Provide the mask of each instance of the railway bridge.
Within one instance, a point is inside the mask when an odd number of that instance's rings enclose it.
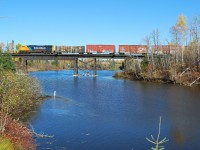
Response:
[[[141,58],[145,56],[143,55],[139,55],[137,54],[133,55],[117,54],[82,54],[44,54],[35,53],[31,54],[11,54],[13,58],[17,58],[22,59],[25,61],[26,69],[28,68],[28,61],[31,60],[73,60],[74,62],[74,76],[78,76],[78,63],[80,58],[93,58],[94,62],[93,73],[94,78],[97,74],[96,69],[96,60],[99,59],[124,59],[125,61],[125,69],[126,67],[126,60],[130,58]]]

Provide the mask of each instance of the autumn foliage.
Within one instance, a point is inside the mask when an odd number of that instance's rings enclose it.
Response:
[[[36,149],[36,144],[35,146],[34,141],[32,137],[33,136],[31,132],[21,123],[17,122],[17,121],[12,119],[12,118],[4,113],[0,112],[1,120],[6,120],[5,124],[4,125],[3,130],[1,130],[1,136],[5,138],[10,140],[10,143],[6,149],[28,150],[32,150]],[[0,142],[0,150],[2,146]],[[12,143],[12,146],[9,146],[11,145]]]
[[[37,80],[26,75],[22,76],[16,74],[12,72],[5,71],[1,71],[0,74],[1,78],[0,79],[0,110],[8,114],[17,119],[23,119],[25,118],[27,113],[28,113],[35,107],[36,107],[39,102],[39,98],[41,95],[41,89],[39,84]]]
[[[186,20],[186,16],[181,15],[177,17],[177,21],[170,29],[171,39],[167,40],[167,44],[161,42],[160,36],[160,32],[156,29],[149,35],[144,38],[145,45],[147,45],[148,49],[148,54],[141,60],[137,60],[131,57],[126,60],[126,66],[124,71],[121,75],[119,74],[116,76],[124,76],[124,73],[130,75],[130,78],[148,81],[164,82],[185,85],[190,86],[199,85],[200,83],[200,23],[200,17],[194,17],[192,20],[190,25],[188,25]],[[165,53],[167,49],[167,53]]]
[[[18,121],[20,120],[25,120],[38,105],[40,101],[41,94],[41,90],[39,82],[37,80],[26,75],[16,75],[15,71],[11,57],[7,54],[1,54],[0,57],[0,114],[0,149],[13,150],[29,150],[36,149],[32,136],[32,132],[29,131],[23,124]]]

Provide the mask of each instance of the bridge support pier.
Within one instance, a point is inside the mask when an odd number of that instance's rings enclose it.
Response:
[[[126,73],[127,69],[127,59],[125,59],[124,62],[124,70]]]
[[[74,62],[75,60],[74,65],[74,76],[78,76],[78,58],[75,58]]]
[[[26,72],[27,74],[28,72],[28,60],[25,60]]]
[[[97,76],[96,65],[96,58],[94,58],[94,62],[93,75],[95,78]]]

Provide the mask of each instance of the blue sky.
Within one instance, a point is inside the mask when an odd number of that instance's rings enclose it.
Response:
[[[178,15],[183,14],[187,17],[189,23],[192,17],[200,15],[200,0],[0,0],[0,42],[9,42],[14,39],[15,43],[29,44],[33,44],[74,45],[99,44],[142,44],[142,39],[147,35],[157,28],[159,29],[161,36],[162,42],[170,39],[169,28],[175,24]]]

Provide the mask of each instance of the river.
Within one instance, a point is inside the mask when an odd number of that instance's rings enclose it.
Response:
[[[146,137],[150,138],[151,134],[156,138],[158,131],[159,117],[162,116],[161,134],[160,139],[166,138],[170,140],[164,144],[166,149],[183,150],[187,150],[200,149],[200,88],[193,88],[175,85],[171,85],[154,83],[149,83],[118,79],[113,79],[114,71],[97,71],[98,75],[96,78],[85,76],[73,77],[73,70],[65,70],[63,71],[56,71],[34,72],[30,73],[30,76],[35,77],[40,81],[43,89],[43,95],[53,95],[56,90],[56,97],[46,99],[40,106],[29,122],[37,133],[41,133],[54,136],[53,138],[36,138],[37,149],[78,150],[142,150],[149,149],[154,146],[146,140]]]

